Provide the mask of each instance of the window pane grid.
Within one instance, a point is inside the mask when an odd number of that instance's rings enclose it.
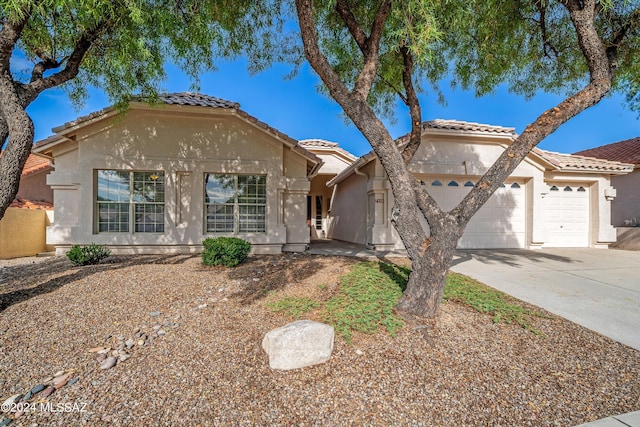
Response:
[[[266,233],[266,176],[205,174],[205,232],[224,233]]]
[[[143,233],[164,233],[164,172],[160,171],[152,172],[130,172],[110,170],[97,170],[97,232],[116,232],[125,233],[131,231]]]

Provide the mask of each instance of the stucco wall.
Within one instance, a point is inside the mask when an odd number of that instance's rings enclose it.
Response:
[[[367,193],[366,189],[367,181],[366,177],[356,175],[352,175],[346,180],[336,185],[329,220],[328,233],[327,237],[360,244],[366,244],[366,225]]]
[[[21,177],[18,193],[19,196],[32,201],[42,201],[53,202],[53,190],[48,186],[46,184],[47,175],[50,171],[48,170],[44,170]]]
[[[615,227],[625,226],[625,220],[632,220],[636,217],[636,222],[640,224],[640,168],[636,168],[633,172],[627,175],[613,176],[611,180],[613,187],[616,188],[617,196],[612,203],[612,222]]]
[[[47,250],[45,242],[45,230],[48,223],[48,219],[46,211],[14,208],[8,208],[5,213],[4,217],[0,221],[0,258],[4,259],[28,256],[32,256]]]
[[[52,150],[56,160],[56,171],[51,174],[49,181],[54,190],[56,223],[48,229],[48,242],[57,246],[59,253],[67,249],[69,245],[94,243],[110,245],[115,253],[150,252],[187,252],[200,251],[203,238],[224,235],[204,232],[204,177],[205,173],[258,174],[267,176],[267,209],[266,233],[244,233],[236,235],[251,242],[256,252],[279,253],[284,244],[299,248],[308,242],[305,217],[289,216],[284,207],[304,206],[304,197],[310,188],[306,174],[306,160],[290,151],[281,141],[234,116],[220,116],[198,113],[198,109],[188,109],[184,112],[142,109],[130,111],[125,118],[114,117],[80,129],[76,138],[78,142],[63,144]],[[165,233],[97,233],[95,225],[95,172],[99,169],[165,171]]]

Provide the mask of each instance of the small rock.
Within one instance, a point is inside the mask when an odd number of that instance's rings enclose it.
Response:
[[[24,410],[19,410],[21,411],[17,411],[14,415],[14,420],[19,418],[20,417],[24,414]]]
[[[219,288],[218,292],[223,292],[224,290],[224,288]]]
[[[226,302],[227,300],[228,302],[228,298],[226,297],[221,300]]]
[[[89,353],[97,353],[106,349],[109,349],[106,347],[95,347],[88,350]]]
[[[99,354],[96,359],[96,361],[99,363],[101,363],[108,357],[104,354]]]
[[[166,332],[164,329],[160,329],[160,331],[159,329],[157,333],[158,335],[159,336],[163,336],[167,333]]]
[[[143,334],[144,333],[140,331],[136,333],[135,336],[136,338],[140,338]]]
[[[251,279],[255,282],[257,282],[261,280],[258,278],[255,278]]]
[[[153,328],[155,330],[157,330],[161,328],[161,325],[154,325]]]
[[[76,383],[79,379],[80,378],[77,377],[70,379],[67,384],[67,386],[70,386]]]
[[[149,313],[151,317],[156,317],[160,315],[161,314],[160,311],[153,311]]]
[[[138,327],[133,330],[133,334],[138,334],[136,333],[140,332],[140,328]]]
[[[53,378],[54,377],[50,376],[46,378],[42,381],[42,382],[46,384],[47,383],[53,380]]]
[[[11,424],[14,421],[10,418],[3,418],[0,422],[0,427],[5,427]]]
[[[53,393],[56,389],[56,388],[52,386],[48,386],[42,393],[41,397],[47,397]]]
[[[120,341],[124,341],[125,337],[121,335],[117,337],[117,340]]]
[[[111,368],[117,364],[117,358],[115,357],[110,357],[105,360],[104,360],[100,366],[100,369],[106,370]]]
[[[130,349],[134,346],[135,342],[133,339],[128,339],[125,343],[126,347],[129,349]]]
[[[198,309],[203,309],[207,307],[207,304],[205,303],[198,305]]]
[[[111,353],[112,356],[118,356],[119,352],[118,350],[113,350]]]
[[[58,377],[64,374],[64,370],[60,370],[53,374],[54,379],[55,378]]]
[[[32,397],[33,393],[30,391],[29,391],[23,396],[22,401],[27,401]]]
[[[2,404],[2,408],[12,408],[18,401],[19,403],[21,396],[22,398],[22,394],[16,394],[6,399]]]
[[[30,390],[30,392],[33,396],[34,395],[40,392],[45,389],[45,385],[43,384],[39,384],[35,386]]]
[[[59,389],[65,385],[66,385],[68,381],[71,376],[71,374],[64,374],[66,375],[61,375],[53,379],[53,386],[57,389]]]
[[[145,340],[141,339],[137,341],[137,345],[140,346],[144,346],[145,342]]]
[[[127,360],[131,357],[129,354],[120,354],[118,357],[120,361],[121,362],[125,362]]]
[[[360,350],[358,349],[354,352],[358,355],[363,355],[364,353]]]
[[[100,354],[106,354],[110,352],[111,350],[111,348],[109,347],[105,348],[104,348],[96,353]]]

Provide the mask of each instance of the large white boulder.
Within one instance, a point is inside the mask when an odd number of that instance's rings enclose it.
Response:
[[[286,325],[268,332],[262,342],[262,347],[269,356],[269,364],[272,369],[287,370],[296,369],[326,362],[330,357],[333,349],[334,339],[334,328],[329,325],[308,320],[301,320]]]

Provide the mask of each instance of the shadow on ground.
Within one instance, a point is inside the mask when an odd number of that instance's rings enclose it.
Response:
[[[231,280],[238,280],[241,290],[233,294],[233,297],[238,298],[242,304],[250,304],[267,296],[269,292],[282,289],[288,284],[302,281],[319,271],[323,266],[317,256],[309,255],[284,254],[269,256],[251,257],[246,261],[228,272],[227,277]]]
[[[535,262],[544,262],[549,260],[567,263],[576,263],[581,261],[569,257],[552,254],[538,250],[504,249],[502,250],[496,249],[490,250],[457,250],[450,266],[454,266],[470,260],[475,259],[485,264],[505,264],[511,266],[521,266],[521,259],[525,258],[530,261]]]
[[[180,264],[198,255],[171,254],[173,255],[147,255],[125,256],[111,256],[101,263],[96,265],[80,266],[73,266],[66,257],[54,257],[48,260],[35,264],[28,265],[29,274],[25,276],[25,265],[8,266],[0,269],[0,313],[14,304],[22,302],[34,297],[52,292],[63,286],[92,275],[107,270],[115,270],[125,268],[133,265],[148,264]],[[55,276],[43,282],[39,278]]]

